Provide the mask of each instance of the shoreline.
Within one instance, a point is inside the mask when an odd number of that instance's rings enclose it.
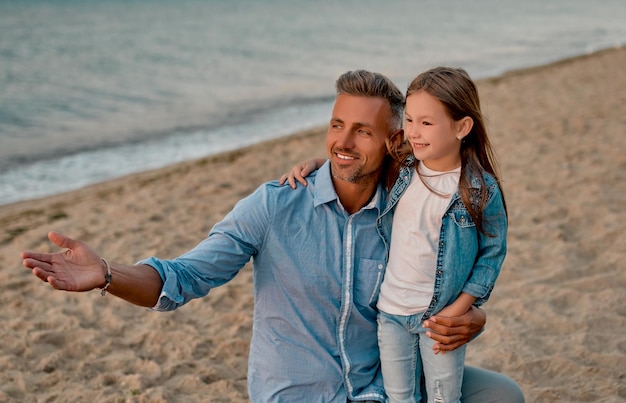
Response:
[[[240,148],[231,151],[215,152],[202,157],[191,157],[183,161],[174,162],[157,168],[147,168],[134,172],[121,174],[105,179],[92,182],[78,188],[67,190],[59,190],[54,193],[49,193],[45,192],[40,196],[26,196],[26,198],[7,202],[0,202],[0,207],[22,202],[26,202],[55,196],[80,190],[87,187],[121,179],[135,175],[173,167],[179,164],[183,164],[217,156],[231,152],[237,152]],[[624,48],[623,44],[610,47],[604,48],[554,61],[554,62],[523,68],[508,70],[498,75],[491,77],[487,77],[476,80],[479,85],[484,82],[496,83],[502,79],[520,74],[529,74],[536,70],[540,70],[546,67],[574,61],[617,49]],[[293,136],[297,136],[304,132],[308,132],[312,130],[325,130],[325,124],[322,125],[298,131],[252,144],[243,146],[242,149],[255,146],[264,142],[279,140]],[[106,153],[108,149],[104,148],[95,151]],[[64,156],[64,158],[71,158],[74,154]],[[59,181],[61,177],[56,177],[53,181]],[[34,193],[40,193],[40,190],[35,190]],[[36,172],[29,175],[35,176]],[[95,173],[97,176],[102,174]]]
[[[248,265],[232,282],[172,313],[154,313],[109,296],[102,298],[97,290],[80,294],[54,291],[21,266],[20,250],[56,251],[45,238],[50,229],[84,240],[106,259],[128,263],[153,255],[172,258],[194,246],[233,205],[265,181],[277,178],[294,164],[313,156],[325,155],[325,126],[241,149],[107,181],[62,194],[0,206],[0,297],[3,344],[0,348],[0,400],[73,401],[200,401],[246,402],[247,353],[252,324],[252,271]],[[626,120],[626,77],[621,66],[626,65],[626,48],[604,50],[477,81],[490,136],[500,163],[509,210],[509,248],[502,272],[489,302],[483,307],[488,316],[486,331],[469,345],[466,363],[506,374],[519,383],[528,402],[616,402],[626,399],[623,364],[626,359],[626,252],[624,248],[626,212]]]

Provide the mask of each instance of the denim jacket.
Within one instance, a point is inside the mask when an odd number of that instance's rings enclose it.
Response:
[[[483,213],[483,227],[492,237],[479,233],[458,191],[452,197],[442,219],[437,256],[434,293],[429,306],[424,314],[423,319],[430,317],[454,301],[462,291],[477,298],[474,305],[479,306],[486,302],[490,295],[505,257],[506,250],[507,217],[504,207],[503,196],[495,178],[485,172],[484,177],[487,187],[487,199]],[[389,198],[383,216],[394,207],[411,182],[412,175],[416,173],[415,167],[401,167],[399,176],[389,194]],[[475,177],[472,181],[472,186],[479,189],[482,183]]]

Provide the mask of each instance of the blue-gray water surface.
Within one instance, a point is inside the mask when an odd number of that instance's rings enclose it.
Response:
[[[476,79],[497,75],[503,71],[541,64],[603,48],[622,45],[626,40],[626,8],[622,0],[587,1],[577,0],[490,0],[437,2],[421,0],[374,1],[368,0],[231,0],[161,0],[44,0],[5,1],[0,1],[0,204],[53,194],[122,175],[196,158],[278,137],[325,123],[329,115],[336,77],[347,70],[363,68],[387,73],[402,90],[417,73],[436,64],[463,66]]]

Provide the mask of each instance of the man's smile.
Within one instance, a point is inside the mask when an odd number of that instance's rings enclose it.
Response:
[[[335,151],[334,152],[335,155],[338,159],[346,161],[355,160],[357,159],[357,157],[343,153],[342,153]]]

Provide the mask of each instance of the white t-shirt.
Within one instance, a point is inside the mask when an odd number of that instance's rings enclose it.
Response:
[[[418,170],[422,177],[415,173],[408,187],[396,205],[394,214],[389,259],[377,306],[383,312],[396,315],[412,315],[427,310],[433,295],[439,237],[443,216],[453,194],[457,191],[461,168],[446,172],[438,172],[429,169],[419,161]],[[423,184],[422,180],[444,197],[438,195]]]

